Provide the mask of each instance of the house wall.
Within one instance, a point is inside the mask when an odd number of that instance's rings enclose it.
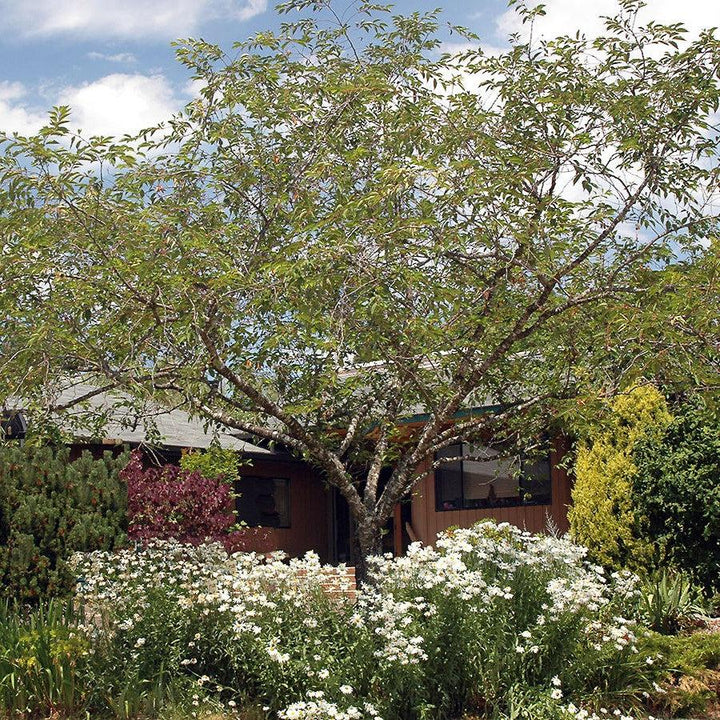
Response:
[[[541,532],[545,530],[548,515],[562,532],[568,530],[567,509],[571,502],[570,491],[570,482],[565,470],[556,466],[565,452],[565,442],[559,438],[555,443],[550,456],[551,465],[552,505],[535,505],[499,508],[436,511],[435,492],[435,473],[431,469],[418,484],[412,496],[411,507],[411,526],[416,539],[426,544],[434,544],[438,533],[452,526],[467,527],[482,519],[492,518],[500,522],[507,522],[532,532]]]
[[[255,459],[245,471],[247,476],[274,478],[288,478],[290,499],[290,528],[261,527],[246,531],[248,551],[265,552],[281,550],[294,557],[301,556],[310,550],[317,552],[323,562],[329,561],[329,522],[328,511],[329,495],[323,483],[309,467],[300,462],[278,462]],[[239,488],[242,493],[242,470]]]
[[[241,549],[251,552],[267,553],[272,551],[281,550],[293,557],[301,556],[310,550],[317,552],[324,563],[330,560],[329,494],[323,482],[318,478],[310,467],[301,462],[268,460],[263,458],[252,459],[250,465],[240,469],[248,476],[289,479],[290,507],[290,528],[259,527],[246,530]],[[96,459],[102,457],[103,452],[109,450],[116,455],[123,451],[123,446],[118,444],[89,444],[77,443],[72,445],[70,459],[75,460],[86,450],[90,451]],[[178,447],[164,451],[155,458],[158,462],[179,462],[181,451]]]

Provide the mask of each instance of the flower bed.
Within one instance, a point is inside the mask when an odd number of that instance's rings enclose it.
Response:
[[[358,590],[355,602],[338,602],[337,594],[327,592],[328,580],[347,582],[346,570],[323,567],[312,553],[299,561],[245,554],[227,555],[220,545],[187,546],[174,542],[152,542],[141,552],[94,553],[74,559],[82,578],[77,597],[104,611],[93,646],[116,676],[169,686],[179,678],[197,686],[198,693],[226,704],[257,703],[279,718],[453,718],[471,710],[482,717],[587,718],[595,711],[638,706],[644,692],[653,691],[654,662],[637,651],[635,624],[625,617],[634,589],[625,577],[607,579],[601,569],[584,563],[584,550],[566,540],[531,535],[506,524],[482,523],[469,530],[449,531],[439,538],[436,549],[413,545],[405,558],[377,558],[372,564],[372,583]]]

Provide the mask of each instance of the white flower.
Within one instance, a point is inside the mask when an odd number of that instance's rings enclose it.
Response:
[[[351,695],[354,691],[352,686],[346,684],[339,686],[339,690],[342,694],[347,695]]]

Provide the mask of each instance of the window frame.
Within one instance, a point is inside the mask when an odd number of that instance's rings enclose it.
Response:
[[[443,480],[442,475],[442,465],[437,466],[434,471],[435,512],[443,512],[504,509],[504,508],[552,505],[553,491],[552,485],[553,479],[553,468],[550,450],[546,455],[526,463],[526,457],[522,452],[507,458],[508,461],[519,461],[518,484],[518,491],[516,496],[500,498],[494,503],[487,499],[473,499],[473,504],[469,505],[466,496],[466,476],[464,464],[469,461],[462,460],[445,464],[449,471],[449,466],[459,465],[460,480],[459,481],[460,488],[459,507],[447,507],[450,502],[441,497],[440,486]],[[541,462],[547,463],[547,478],[548,492],[539,496],[536,500],[531,494],[523,492],[524,484],[531,475],[524,469]],[[446,451],[457,446],[459,451],[445,457],[462,456],[464,443],[446,447]],[[438,456],[437,452],[434,457],[437,462]]]
[[[237,522],[247,522],[241,517],[240,504],[246,495],[243,491],[243,482],[252,481],[255,488],[260,483],[273,484],[273,497],[276,501],[276,494],[278,487],[278,483],[284,483],[287,503],[287,524],[282,524],[283,520],[282,515],[278,512],[279,520],[279,524],[264,524],[258,523],[250,525],[249,522],[247,527],[256,527],[278,529],[291,529],[292,525],[291,498],[290,486],[292,480],[288,477],[249,475],[243,475],[235,483],[235,491],[238,495],[235,500],[235,511]],[[259,519],[262,520],[261,510],[256,510]],[[254,501],[257,505],[257,496]]]

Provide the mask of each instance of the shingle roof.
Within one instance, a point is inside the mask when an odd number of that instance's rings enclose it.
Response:
[[[206,427],[200,420],[192,418],[181,408],[168,408],[152,402],[145,403],[140,413],[129,400],[129,396],[117,389],[93,395],[83,402],[81,406],[75,405],[57,415],[61,428],[70,432],[79,440],[101,440],[105,443],[122,442],[134,444],[147,442],[150,429],[157,432],[163,446],[183,448],[207,448],[214,440],[223,448],[237,451],[252,456],[275,457],[278,453],[216,428]],[[98,388],[89,382],[74,381],[58,393],[55,403],[62,406],[92,393]],[[106,417],[101,438],[76,423],[83,413],[99,417],[105,413]]]

